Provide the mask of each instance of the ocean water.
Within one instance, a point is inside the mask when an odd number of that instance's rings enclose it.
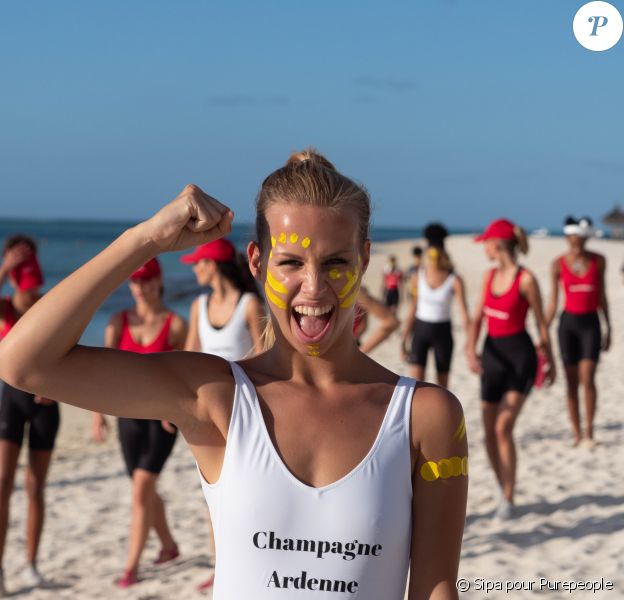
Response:
[[[102,250],[133,223],[108,221],[62,221],[0,220],[0,240],[2,244],[7,236],[19,233],[30,235],[38,242],[40,260],[45,276],[44,291],[49,289],[77,268]],[[161,255],[160,259],[164,274],[165,302],[169,308],[188,318],[191,302],[201,291],[189,266],[180,263],[179,257],[185,252],[174,252]],[[82,344],[97,345],[102,344],[105,326],[113,313],[132,306],[132,299],[127,286],[123,285],[110,296],[94,316],[81,339]],[[374,227],[371,233],[373,242],[379,242],[421,237],[421,228],[394,228]],[[243,251],[253,235],[253,226],[249,224],[236,224],[229,237],[239,250]],[[8,282],[1,291],[3,295],[11,294]]]

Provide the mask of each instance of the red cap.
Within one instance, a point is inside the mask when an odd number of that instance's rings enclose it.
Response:
[[[141,281],[149,280],[153,278],[161,276],[161,268],[159,262],[156,258],[151,259],[133,273],[130,277],[131,280],[143,280]]]
[[[511,221],[504,219],[498,219],[491,222],[487,227],[484,232],[474,238],[475,243],[489,239],[496,239],[511,240],[516,238],[515,230],[516,226]]]
[[[198,246],[191,254],[183,255],[180,259],[182,263],[189,264],[193,264],[203,259],[207,259],[219,262],[232,262],[235,257],[235,247],[230,241],[224,238],[221,238],[214,241]]]
[[[44,281],[43,274],[39,263],[35,255],[33,254],[11,271],[11,275],[15,281],[17,286],[20,291],[26,291],[41,286]]]

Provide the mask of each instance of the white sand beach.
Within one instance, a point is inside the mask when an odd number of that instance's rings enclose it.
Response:
[[[455,318],[455,348],[450,387],[463,404],[466,413],[470,450],[470,489],[466,527],[459,575],[471,581],[471,590],[459,596],[466,599],[543,597],[549,599],[624,598],[624,285],[620,271],[624,255],[624,242],[596,240],[589,247],[608,256],[608,287],[614,336],[611,351],[602,356],[597,378],[599,394],[596,428],[597,449],[572,448],[561,371],[553,388],[532,391],[515,429],[519,458],[517,496],[518,516],[509,522],[494,521],[495,487],[482,442],[478,377],[469,372],[462,350],[466,336]],[[90,441],[90,414],[62,405],[62,427],[47,489],[48,514],[39,559],[40,572],[50,581],[49,588],[33,590],[21,584],[20,571],[24,564],[25,502],[22,468],[16,480],[4,567],[6,590],[16,598],[42,599],[73,598],[87,599],[132,598],[136,599],[211,598],[211,594],[200,594],[195,588],[209,575],[212,563],[205,506],[193,458],[180,438],[158,484],[182,555],[178,560],[155,568],[150,565],[159,548],[153,535],[143,556],[142,582],[127,590],[118,590],[113,582],[123,570],[130,513],[130,490],[113,426],[108,441],[100,447]],[[471,310],[474,305],[487,264],[482,248],[464,235],[449,238],[448,248],[458,271],[466,280]],[[551,260],[565,249],[564,239],[547,238],[531,241],[531,252],[521,261],[537,274],[545,299],[551,291],[548,273]],[[379,293],[381,271],[387,254],[397,254],[401,268],[409,266],[412,240],[377,245],[366,280],[371,293]],[[555,590],[538,593],[541,576],[552,581],[611,579],[616,589],[602,592]],[[399,356],[400,335],[396,333],[373,353],[374,358],[399,373],[408,373]],[[474,587],[478,578],[495,582],[534,582],[533,591],[480,591]]]

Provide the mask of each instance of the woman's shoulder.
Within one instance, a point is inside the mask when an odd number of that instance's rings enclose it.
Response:
[[[128,318],[128,310],[123,310],[112,314],[108,322],[108,325],[113,327],[120,330],[124,322],[127,322]]]
[[[464,418],[463,408],[457,397],[445,388],[431,383],[417,382],[413,395],[411,409],[412,441],[415,447],[419,447],[423,444],[430,445],[435,444],[437,437],[451,438],[456,435]]]

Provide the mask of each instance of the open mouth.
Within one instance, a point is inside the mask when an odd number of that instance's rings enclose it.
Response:
[[[296,331],[300,339],[305,343],[311,343],[319,341],[329,329],[335,309],[332,305],[328,304],[320,306],[299,305],[292,307],[292,316],[296,324]]]

